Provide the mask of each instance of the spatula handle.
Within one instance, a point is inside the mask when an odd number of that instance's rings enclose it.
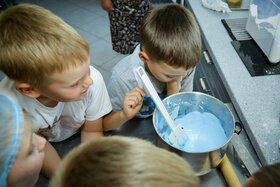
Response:
[[[172,131],[174,131],[176,126],[175,126],[173,121],[166,109],[160,98],[157,93],[152,83],[146,73],[142,66],[140,66],[136,68],[136,72],[142,81],[144,85],[148,91],[156,105],[159,110],[162,114]]]

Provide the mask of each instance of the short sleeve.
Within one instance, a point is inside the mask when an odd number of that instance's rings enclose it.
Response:
[[[193,91],[193,81],[196,68],[194,68],[192,72],[187,77],[183,79],[181,83],[181,87],[180,92],[186,91],[189,92]]]
[[[93,84],[89,87],[88,94],[86,98],[87,106],[85,119],[89,121],[93,121],[98,119],[111,112],[112,108],[112,107],[107,89],[103,78],[100,72],[94,68],[90,66],[91,73],[91,77],[93,80]]]
[[[125,94],[131,90],[130,86],[123,80],[122,80],[120,76],[119,76],[113,72],[108,85],[108,89],[111,102],[113,109],[114,113],[115,112],[122,110],[123,106],[123,103]]]

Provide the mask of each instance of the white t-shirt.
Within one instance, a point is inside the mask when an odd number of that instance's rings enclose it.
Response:
[[[144,63],[141,60],[138,55],[140,51],[140,45],[138,45],[132,54],[126,57],[116,64],[112,71],[108,86],[108,90],[113,108],[114,112],[122,110],[123,102],[125,94],[137,86],[144,90],[147,95],[148,93],[146,89],[145,89],[143,84],[141,80],[136,73],[135,70],[138,66],[144,67]],[[144,98],[142,107],[136,116],[140,118],[145,118],[151,116],[155,108],[155,105],[149,95],[144,97]],[[195,72],[195,68],[190,74],[179,83],[178,82],[178,87],[180,92],[187,91],[193,91],[193,79]],[[161,82],[147,73],[149,77],[160,97],[163,100],[166,96],[166,83]]]
[[[33,125],[31,126],[34,132],[38,132],[48,138],[49,141],[55,142],[64,140],[76,133],[80,127],[84,124],[85,120],[89,121],[93,121],[98,119],[107,114],[112,110],[112,106],[110,102],[109,96],[102,76],[98,70],[91,66],[90,67],[90,75],[93,81],[93,83],[88,89],[86,97],[82,101],[66,102],[60,102],[54,107],[47,107],[42,104],[36,99],[29,98],[23,95],[15,89],[15,82],[7,78],[7,77],[0,82],[0,94],[3,94],[9,97],[13,102],[18,104],[24,108],[27,112],[31,114],[32,118]]]

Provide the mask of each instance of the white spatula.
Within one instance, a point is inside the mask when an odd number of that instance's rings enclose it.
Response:
[[[142,66],[140,66],[136,68],[136,72],[142,81],[144,85],[148,91],[156,105],[159,110],[163,116],[169,126],[171,130],[171,132],[169,136],[169,139],[174,146],[179,147],[184,146],[184,145],[188,139],[188,138],[185,131],[184,130],[183,126],[180,124],[176,126],[174,123],[174,122],[170,116],[161,100],[156,91],[154,87],[146,73]]]

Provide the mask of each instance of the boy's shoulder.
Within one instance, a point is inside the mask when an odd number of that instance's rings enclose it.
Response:
[[[93,84],[89,87],[103,86],[105,84],[104,79],[102,75],[99,71],[100,70],[98,70],[94,67],[90,65],[90,76],[94,83],[95,84]]]
[[[102,74],[95,68],[91,65],[89,66],[90,70],[90,77],[94,79],[101,79],[102,78]]]
[[[134,74],[134,69],[139,66],[143,65],[143,63],[140,59],[138,55],[139,51],[138,47],[137,47],[132,54],[129,55],[125,57],[121,60],[113,67],[112,71],[112,75],[123,77],[126,77],[130,75],[130,76]]]

